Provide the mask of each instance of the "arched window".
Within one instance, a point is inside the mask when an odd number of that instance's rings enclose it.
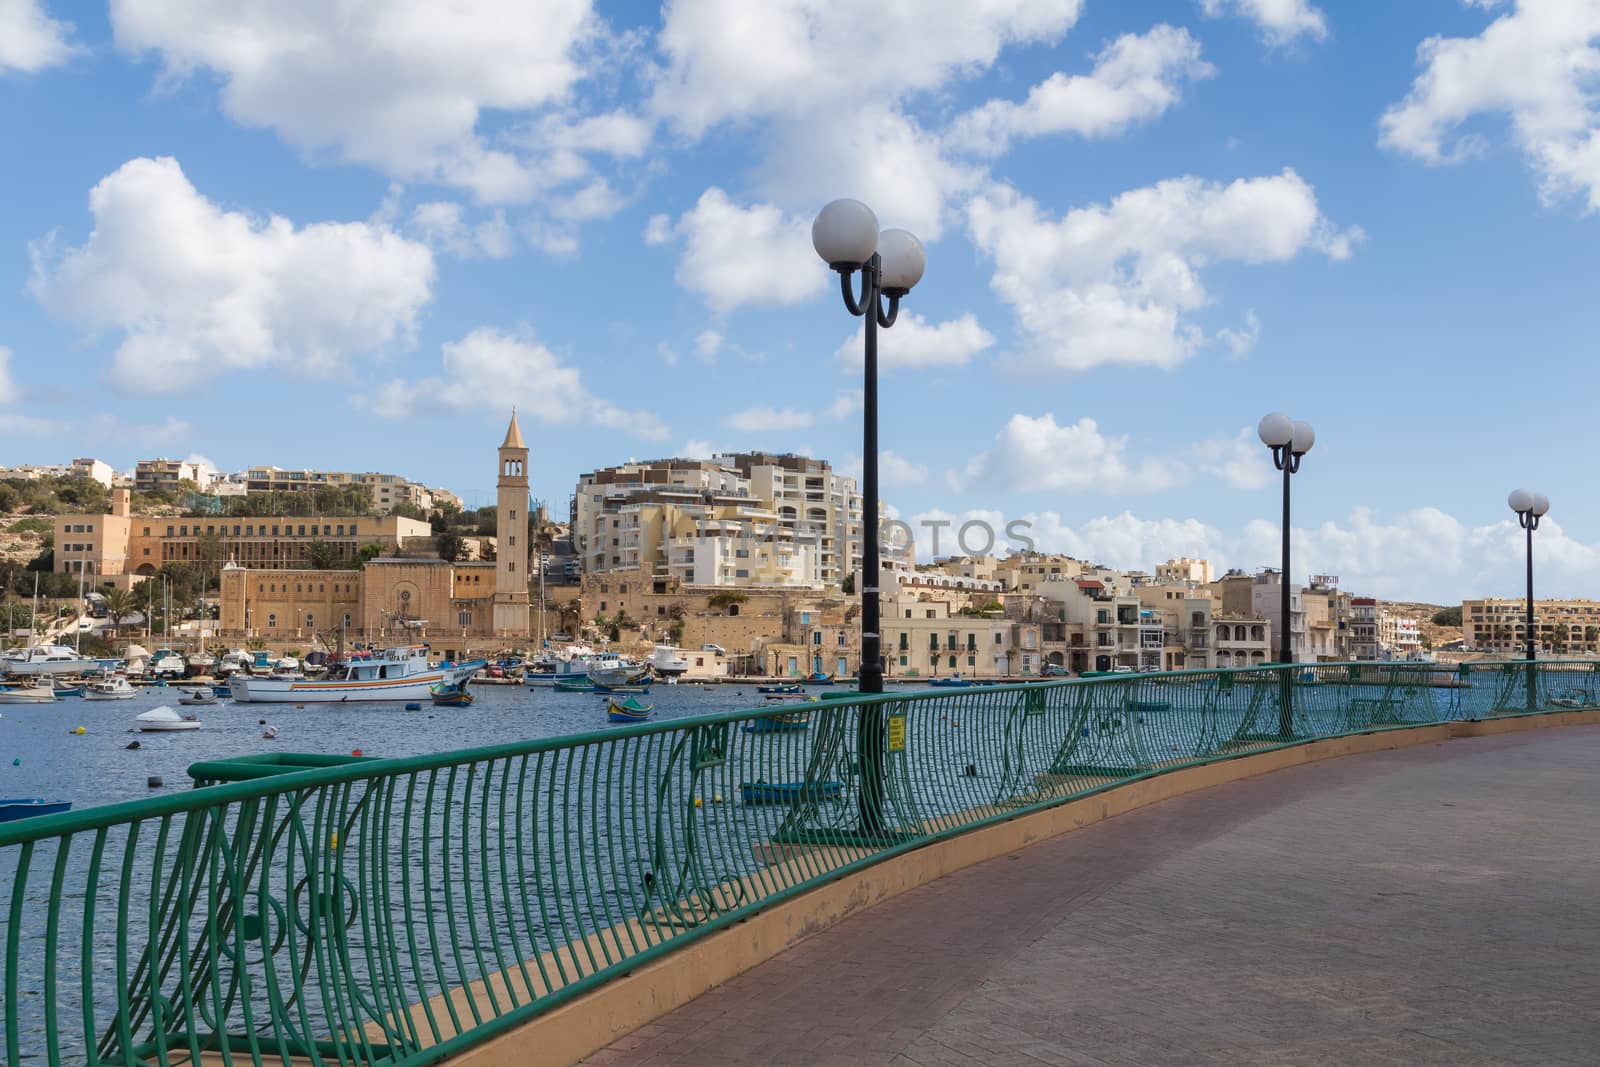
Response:
[[[267,623],[269,629],[276,629],[276,617],[275,613],[269,613]]]
[[[315,629],[315,623],[314,616],[311,612],[306,615],[306,620],[305,625],[307,629]]]
[[[739,615],[739,607],[736,603],[728,606],[728,614],[730,617]]]

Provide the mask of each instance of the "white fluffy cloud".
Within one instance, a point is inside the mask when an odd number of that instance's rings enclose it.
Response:
[[[1596,76],[1600,69],[1600,4],[1589,0],[1518,0],[1514,9],[1494,21],[1476,38],[1429,37],[1417,49],[1422,70],[1405,100],[1389,109],[1382,118],[1380,144],[1433,164],[1454,163],[1483,151],[1487,143],[1479,133],[1456,134],[1460,127],[1479,117],[1502,115],[1509,119],[1516,142],[1541,180],[1541,195],[1547,203],[1582,195],[1589,211],[1600,210],[1600,112],[1596,106]]]
[[[950,486],[958,491],[979,487],[992,491],[1058,491],[1089,490],[1124,493],[1162,490],[1178,484],[1173,465],[1148,460],[1131,463],[1127,456],[1128,437],[1103,435],[1094,419],[1085,417],[1070,425],[1059,425],[1051,412],[1037,417],[1020,414],[1014,415],[997,434],[993,446],[973,457],[961,471],[949,473]]]
[[[1264,39],[1272,46],[1283,46],[1292,43],[1302,36],[1317,40],[1324,40],[1328,34],[1327,20],[1323,12],[1308,0],[1200,0],[1202,12],[1210,18],[1231,14],[1250,19],[1258,26]]]
[[[134,159],[100,181],[89,193],[94,228],[84,245],[61,250],[50,240],[34,245],[30,289],[52,314],[95,331],[112,330],[122,337],[114,358],[113,377],[125,387],[151,391],[185,390],[196,380],[233,370],[274,367],[315,373],[336,370],[350,356],[409,339],[431,294],[435,266],[429,249],[376,222],[316,223],[300,227],[281,217],[254,218],[222,209],[197,192],[174,159]]]
[[[1120,194],[1111,202],[1072,210],[1060,219],[1051,219],[1035,202],[1006,185],[994,186],[968,203],[968,227],[977,246],[997,264],[990,286],[1014,311],[1036,361],[1065,370],[1084,370],[1104,364],[1145,364],[1171,368],[1193,354],[1206,341],[1203,332],[1186,317],[1210,302],[1200,273],[1207,264],[1224,261],[1254,264],[1286,261],[1307,250],[1343,260],[1361,235],[1358,228],[1339,231],[1320,213],[1313,188],[1291,169],[1280,174],[1220,184],[1195,177],[1174,178]]]
[[[1006,44],[1056,40],[1075,23],[1083,0],[996,0],[879,4],[868,10],[848,0],[771,0],[755,5],[742,0],[676,0],[668,5],[657,43],[667,61],[654,93],[654,109],[694,137],[726,119],[833,114],[843,102],[899,98],[911,93],[938,89],[950,77],[990,67]]]
[[[1065,133],[1089,138],[1110,136],[1123,132],[1133,124],[1156,118],[1178,102],[1183,81],[1212,77],[1216,69],[1200,58],[1200,45],[1186,30],[1162,24],[1143,34],[1124,34],[1098,53],[1092,73],[1072,76],[1059,71],[1032,89],[1021,104],[996,99],[956,119],[946,140],[952,146],[986,154],[1002,154],[1013,140]]]
[[[0,344],[0,406],[10,405],[16,402],[20,394],[13,377],[10,372],[10,362],[13,351],[8,347]]]
[[[902,310],[893,328],[879,333],[879,367],[881,371],[899,368],[928,368],[966,365],[977,355],[994,345],[995,339],[970,312],[934,326],[921,316]],[[853,367],[860,367],[863,361],[864,326],[841,343],[835,354],[839,361]]]
[[[415,205],[409,220],[409,229],[430,246],[463,257],[506,258],[515,250],[512,231],[503,212],[498,211],[477,222],[468,222],[461,204],[448,201],[431,201]]]
[[[158,55],[168,84],[207,70],[221,81],[221,108],[238,122],[269,129],[309,153],[329,151],[401,178],[462,186],[487,202],[525,201],[556,184],[579,181],[587,170],[585,151],[637,156],[647,135],[640,120],[612,114],[585,116],[570,114],[565,106],[585,74],[586,53],[601,46],[606,33],[587,0],[461,0],[447,5],[421,0],[395,0],[379,5],[334,3],[287,4],[272,0],[112,0],[111,19],[117,45],[129,53]],[[535,118],[503,137],[490,137],[479,125],[488,110]]]
[[[12,69],[30,74],[62,63],[81,49],[71,43],[72,25],[49,17],[38,0],[0,0],[0,74]]]
[[[713,309],[724,314],[744,304],[767,306],[794,304],[810,298],[822,290],[831,276],[811,247],[809,220],[788,215],[772,204],[739,205],[721,189],[713,187],[702,194],[694,208],[684,213],[669,231],[685,244],[675,274],[680,285],[698,294]]]
[[[1196,467],[1203,473],[1219,479],[1232,488],[1244,490],[1263,488],[1273,480],[1273,469],[1267,459],[1266,449],[1259,444],[1254,430],[1247,427],[1230,436],[1211,438],[1196,444],[1191,450],[1190,455]]]
[[[928,469],[925,465],[914,462],[891,450],[882,450],[879,456],[879,472],[881,485],[887,488],[905,488],[923,484],[928,478]]]
[[[782,432],[808,428],[816,423],[817,417],[813,412],[787,408],[779,409],[764,405],[756,405],[736,412],[726,418],[726,425],[735,430],[750,433],[763,433]]]
[[[514,334],[490,328],[480,328],[442,347],[442,375],[415,381],[393,381],[380,390],[371,407],[377,415],[399,419],[413,414],[420,406],[430,409],[438,405],[459,411],[497,411],[515,404],[519,415],[552,424],[592,423],[655,440],[664,439],[669,431],[659,418],[649,412],[624,410],[588,391],[577,369],[563,364],[551,350],[536,341],[527,330]]]

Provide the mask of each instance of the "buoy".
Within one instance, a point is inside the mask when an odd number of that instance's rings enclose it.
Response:
[[[954,728],[959,728],[959,721],[952,720],[950,725]]]
[[[262,734],[263,739],[271,740],[276,738],[279,732],[277,726],[269,726]]]
[[[14,766],[21,766],[21,761],[19,757],[13,759],[12,764]]]
[[[702,807],[703,802],[701,797],[697,796],[694,799],[694,806],[698,808]]]
[[[75,735],[83,735],[87,732],[85,726],[80,725],[68,732]]]
[[[723,803],[723,798],[720,793],[714,795],[713,799],[714,803]]]
[[[128,750],[137,750],[141,748],[141,742],[137,740],[134,740],[124,747]]]
[[[258,725],[266,725],[266,721],[265,719],[262,719],[258,720]]]
[[[159,788],[163,787],[164,783],[163,779],[159,776],[149,776],[147,779],[147,788]]]
[[[412,711],[421,710],[421,706],[420,703],[413,702],[409,702],[404,705],[405,710]]]
[[[354,757],[361,757],[363,753],[362,749],[356,748],[351,751],[351,755]]]

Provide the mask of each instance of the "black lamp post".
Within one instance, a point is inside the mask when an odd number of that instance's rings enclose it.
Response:
[[[1508,496],[1508,505],[1518,515],[1519,523],[1525,531],[1526,547],[1525,658],[1527,662],[1526,703],[1530,711],[1537,709],[1535,665],[1537,646],[1534,610],[1533,575],[1533,533],[1538,528],[1540,520],[1549,510],[1549,499],[1542,494],[1536,494],[1524,489],[1517,489]]]
[[[880,230],[876,216],[865,204],[849,198],[828,203],[818,214],[812,226],[813,245],[819,256],[839,273],[842,297],[850,314],[864,318],[863,468],[862,493],[861,647],[857,689],[864,694],[882,693],[884,672],[880,628],[880,560],[877,395],[877,331],[894,325],[900,300],[922,279],[926,259],[920,240],[903,229]],[[884,723],[880,708],[861,709],[858,728],[858,751],[861,763],[860,830],[874,835],[882,831],[884,739]],[[851,278],[858,270],[862,276],[859,296]]]
[[[1293,420],[1281,412],[1273,412],[1262,418],[1258,426],[1258,436],[1271,451],[1275,467],[1283,473],[1281,548],[1279,642],[1280,684],[1280,736],[1287,738],[1293,734],[1292,696],[1293,686],[1290,666],[1294,661],[1291,618],[1292,602],[1290,584],[1291,544],[1290,532],[1291,514],[1291,477],[1299,471],[1302,458],[1314,446],[1315,434],[1309,423]]]

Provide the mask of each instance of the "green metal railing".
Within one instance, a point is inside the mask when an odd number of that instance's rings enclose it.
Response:
[[[1150,774],[1314,738],[1461,719],[1600,706],[1600,676],[1589,661],[1440,668],[1430,664],[1349,664],[1138,675],[835,699],[650,723],[588,734],[404,759],[262,756],[194,765],[194,791],[0,825],[0,935],[4,972],[4,1063],[165,1064],[209,1055],[219,1062],[435,1063],[680,945],[828,880],[907,849]],[[886,769],[873,833],[859,831],[858,722],[865,715],[880,729]]]

